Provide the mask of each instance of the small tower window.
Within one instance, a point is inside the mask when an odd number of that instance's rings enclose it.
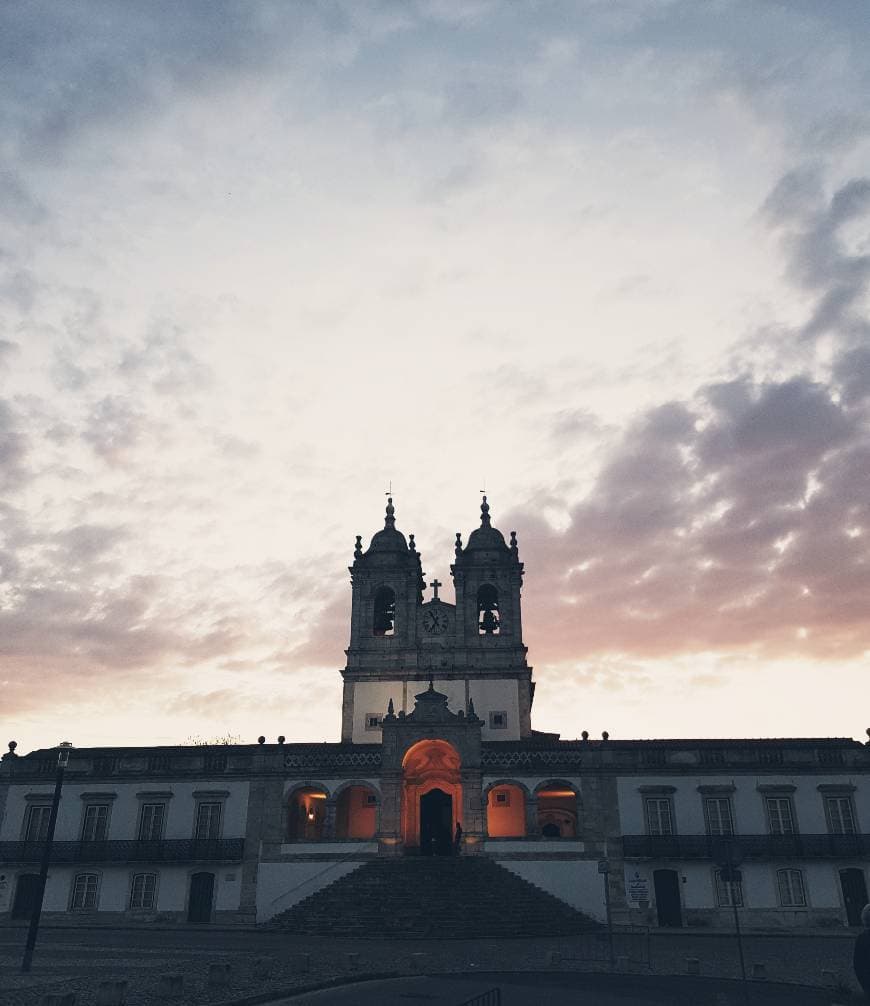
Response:
[[[373,627],[373,636],[390,636],[394,635],[395,615],[395,592],[390,588],[385,586],[378,589],[374,602]]]
[[[490,635],[498,634],[500,625],[498,613],[499,605],[497,588],[490,584],[484,584],[479,589],[477,595],[477,601],[479,621],[479,634]]]

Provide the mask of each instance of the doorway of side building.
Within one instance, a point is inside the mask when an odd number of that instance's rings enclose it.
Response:
[[[193,874],[190,879],[189,901],[188,908],[188,922],[202,924],[210,923],[212,919],[212,914],[214,891],[214,874],[207,872],[199,872]]]
[[[453,801],[451,795],[438,788],[434,788],[420,798],[420,824],[421,854],[426,855],[450,855],[452,850],[452,841]]]
[[[11,914],[12,920],[30,919],[36,906],[41,878],[36,874],[22,874],[18,876]]]
[[[861,911],[868,902],[868,895],[865,876],[863,870],[856,868],[847,868],[839,871],[842,893],[847,916],[848,926],[861,926]]]
[[[678,928],[682,927],[682,917],[680,893],[680,880],[677,871],[669,869],[654,870],[654,888],[656,903],[658,926],[663,927],[669,927]]]

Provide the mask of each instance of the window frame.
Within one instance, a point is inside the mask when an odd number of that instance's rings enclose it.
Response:
[[[196,801],[194,817],[193,838],[197,841],[213,841],[220,840],[222,836],[224,817],[224,801],[216,798],[203,798]],[[203,807],[212,807],[216,808],[218,824],[216,835],[200,835],[200,818]]]
[[[840,836],[854,836],[859,832],[853,797],[851,791],[841,793],[824,793],[825,807],[825,816],[829,834]],[[834,816],[831,811],[833,803],[848,807],[851,830],[845,829],[840,830],[834,827]],[[841,817],[839,808],[836,816]]]
[[[489,730],[499,730],[508,729],[508,715],[506,710],[493,710],[489,712]],[[502,717],[502,723],[495,723],[495,717]]]
[[[806,882],[803,870],[792,867],[783,867],[776,870],[776,879],[777,897],[781,908],[808,908],[808,903]],[[788,886],[790,895],[794,894],[793,879],[796,875],[798,879],[800,890],[801,901],[791,901],[787,903],[783,895],[783,878],[786,878],[786,885]]]
[[[798,831],[793,798],[788,793],[765,793],[764,796],[766,817],[769,835],[776,837],[788,837],[796,835]],[[774,818],[770,811],[773,803],[784,805],[787,809],[789,830],[774,830]]]
[[[51,813],[51,803],[45,803],[35,802],[26,807],[23,832],[23,842],[46,842]],[[35,814],[35,812],[39,812],[42,820],[44,820],[45,828],[44,827],[45,834],[41,836],[38,834],[34,836],[30,834]],[[42,812],[48,810],[48,815],[43,815]]]
[[[743,875],[740,870],[740,881],[726,881],[722,879],[722,869],[713,869],[713,882],[717,908],[745,908],[745,898],[743,888]],[[734,898],[735,888],[738,896],[736,902]],[[727,896],[723,897],[727,891]]]
[[[724,838],[733,837],[736,833],[732,796],[728,794],[705,794],[703,798],[704,802],[703,806],[706,835],[712,838]],[[713,831],[710,813],[710,807],[713,803],[723,805],[727,808],[728,813],[729,831]]]
[[[383,715],[375,713],[364,713],[364,729],[367,731],[380,731],[382,728]],[[371,724],[370,720],[375,720],[374,726]]]
[[[128,909],[131,911],[152,911],[156,910],[157,904],[158,879],[160,875],[155,871],[138,871],[131,874],[130,883],[130,891],[128,899]],[[140,895],[140,902],[147,891],[147,878],[153,878],[151,894],[151,902],[149,905],[141,904],[135,904],[134,901],[136,894],[136,882],[138,878],[144,878]]]
[[[137,832],[137,840],[153,842],[163,840],[165,833],[167,809],[167,804],[162,801],[143,801],[140,806],[139,815],[139,822]],[[151,833],[145,835],[143,833],[146,821],[146,812],[160,807],[160,821],[158,830],[159,834],[153,834],[153,813],[151,824],[152,824]]]
[[[80,842],[102,842],[108,840],[111,816],[111,801],[90,800],[84,803],[82,810],[82,818],[80,832]],[[94,828],[95,834],[88,836],[88,820],[91,811],[101,811],[105,811],[104,818],[103,834],[98,836]],[[99,820],[99,813],[96,814],[97,820]]]
[[[669,795],[643,794],[643,809],[646,834],[652,837],[672,837],[675,833],[673,800]],[[668,824],[668,830],[653,830],[650,814],[650,804],[663,805],[667,808]]]
[[[69,907],[69,912],[83,912],[98,911],[99,907],[101,880],[101,873],[92,871],[84,871],[73,875],[70,894]],[[85,884],[83,893],[82,904],[78,905],[76,903],[80,880],[85,879]],[[92,877],[94,881],[93,890],[93,904],[87,904],[89,886],[87,882]]]

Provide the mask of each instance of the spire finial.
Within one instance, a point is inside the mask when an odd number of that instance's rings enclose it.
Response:
[[[358,535],[357,534],[354,552],[354,558],[359,558],[363,555],[362,544],[362,536]]]
[[[385,524],[385,528],[393,529],[395,525],[395,516],[394,518],[395,510],[393,503],[392,496],[388,496],[386,508]]]
[[[430,671],[429,681],[429,685],[428,689],[430,692],[434,692],[434,672]]]
[[[394,707],[394,703],[392,697],[390,697],[388,704],[387,717],[394,717],[395,713]]]
[[[487,500],[487,496],[483,495],[481,506],[481,525],[489,527],[491,523],[489,513],[490,508]]]

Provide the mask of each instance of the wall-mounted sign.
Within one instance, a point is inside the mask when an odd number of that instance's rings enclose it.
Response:
[[[629,902],[636,904],[642,902],[649,902],[650,898],[649,879],[635,870],[626,872],[626,891]]]

